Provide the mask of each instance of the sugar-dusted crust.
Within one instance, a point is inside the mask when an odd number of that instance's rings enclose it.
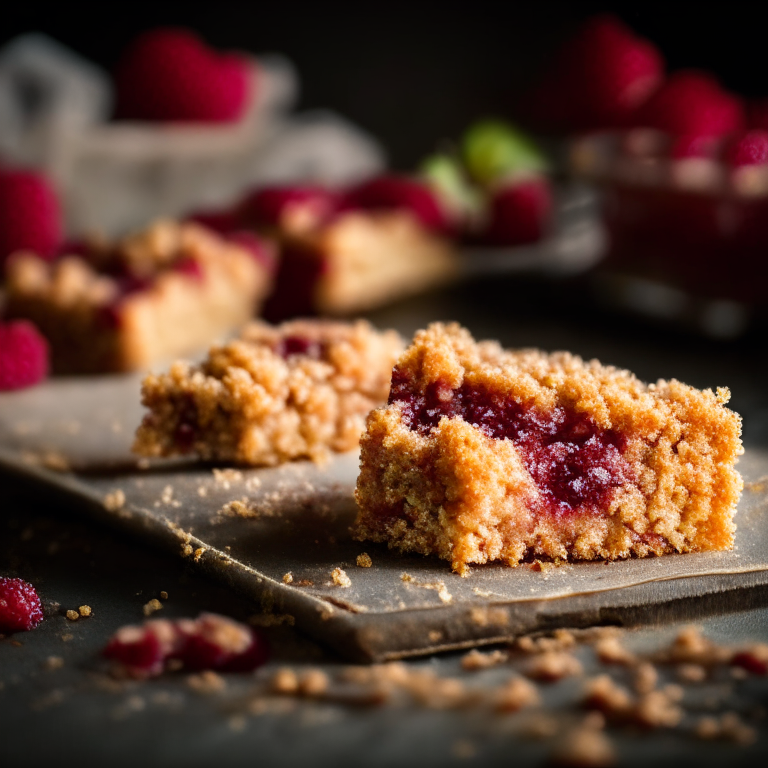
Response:
[[[361,467],[356,494],[359,507],[357,538],[385,542],[397,549],[437,555],[451,561],[454,569],[466,574],[468,564],[500,560],[515,566],[526,554],[562,559],[614,559],[655,554],[729,549],[733,544],[733,514],[743,483],[734,465],[741,452],[740,417],[723,406],[730,396],[726,389],[700,391],[674,380],[645,385],[628,372],[563,353],[546,354],[536,350],[505,351],[495,342],[476,343],[460,326],[436,324],[421,332],[397,363],[393,376],[418,395],[437,385],[448,400],[463,386],[492,392],[546,418],[556,408],[586,422],[595,433],[612,435],[621,483],[608,484],[597,505],[586,503],[569,512],[550,508],[525,456],[511,439],[499,439],[458,416],[441,418],[430,431],[409,428],[408,403],[397,400],[370,413],[361,445]]]
[[[257,321],[246,326],[238,340],[212,348],[206,360],[200,365],[177,361],[166,374],[147,376],[142,387],[142,402],[149,410],[137,432],[134,451],[145,456],[169,456],[192,453],[204,459],[236,462],[251,465],[273,465],[300,458],[324,460],[331,451],[345,451],[357,447],[369,410],[387,400],[392,367],[404,345],[395,331],[378,332],[363,320],[348,324],[328,321],[298,320],[274,327]]]
[[[271,316],[280,317],[313,311],[324,315],[341,316],[363,311],[453,280],[458,275],[459,261],[455,248],[448,239],[425,229],[408,210],[387,211],[348,211],[313,226],[296,227],[276,233],[284,246],[274,294],[269,303]]]
[[[271,285],[272,267],[241,246],[197,224],[160,221],[143,231],[115,243],[91,243],[88,248],[88,259],[73,254],[49,263],[30,253],[14,254],[7,266],[8,314],[30,318],[51,342],[54,368],[61,373],[123,371],[145,368],[152,363],[199,350],[251,318]]]

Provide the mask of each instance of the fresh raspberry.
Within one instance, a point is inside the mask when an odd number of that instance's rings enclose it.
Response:
[[[663,79],[664,63],[661,54],[651,42],[637,36],[617,18],[609,15],[601,15],[588,20],[562,48],[549,69],[529,97],[525,111],[544,128],[559,130],[585,130],[625,125],[638,106],[657,88]]]
[[[309,221],[320,222],[332,214],[338,206],[338,194],[323,187],[307,185],[278,185],[258,189],[248,195],[241,204],[239,210],[239,219],[243,224],[256,227],[283,228],[291,218],[305,218]]]
[[[744,106],[741,99],[723,90],[714,78],[706,73],[694,71],[683,71],[670,76],[667,82],[639,109],[634,122],[639,126],[654,128],[675,135],[702,136],[722,136],[742,128],[744,124]]]
[[[8,256],[15,251],[25,249],[33,251],[43,258],[49,259],[54,256],[62,238],[62,216],[57,196],[47,179],[41,174],[29,171],[2,169],[0,173],[0,268]]]
[[[549,181],[544,177],[526,180],[500,187],[494,192],[490,202],[490,215],[488,224],[484,233],[483,240],[490,244],[500,246],[513,246],[538,241],[543,235],[551,215],[552,197]]]
[[[730,166],[735,167],[750,165],[762,165],[768,163],[768,131],[762,130],[751,130],[731,137],[726,145],[724,152],[724,159]]]
[[[0,391],[6,391],[25,388],[40,382],[47,377],[49,369],[49,344],[32,323],[25,320],[19,320],[0,325]]]
[[[43,613],[40,599],[34,587],[20,578],[0,577],[0,633],[7,634],[20,631],[27,631],[36,627],[43,620]]]
[[[142,34],[130,44],[119,64],[115,76],[117,95],[117,116],[126,119],[156,121],[223,123],[237,121],[244,113],[251,97],[251,75],[249,65],[244,58],[235,54],[221,54],[208,47],[199,37],[190,30],[171,28],[159,28]]]
[[[426,229],[438,232],[447,232],[452,228],[449,216],[440,203],[435,193],[427,183],[406,177],[390,175],[372,179],[348,190],[343,197],[341,207],[346,210],[354,209],[375,210],[410,210]]]

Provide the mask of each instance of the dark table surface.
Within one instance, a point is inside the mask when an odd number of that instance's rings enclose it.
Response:
[[[479,672],[463,670],[458,652],[407,662],[410,671],[427,670],[478,691],[476,704],[430,706],[411,699],[375,705],[357,698],[296,699],[263,696],[264,684],[278,667],[320,668],[333,677],[348,665],[286,624],[263,629],[272,647],[272,660],[254,675],[225,675],[223,690],[201,693],[183,672],[148,681],[117,681],[108,675],[98,653],[119,626],[143,621],[142,605],[165,590],[162,617],[194,616],[204,609],[263,624],[255,605],[189,572],[184,564],[80,518],[75,510],[42,502],[27,491],[0,480],[0,573],[24,577],[36,585],[46,606],[46,620],[34,631],[0,639],[0,766],[59,763],[84,765],[295,765],[302,764],[413,765],[545,763],[566,726],[585,717],[578,705],[585,676],[572,677],[541,688],[543,708],[499,715],[482,703],[482,694],[510,675],[509,663]],[[432,320],[457,320],[467,325],[477,338],[496,338],[507,345],[565,349],[633,370],[641,379],[677,378],[700,387],[730,386],[732,407],[743,415],[746,446],[768,447],[768,398],[763,334],[757,329],[735,343],[709,341],[662,326],[651,327],[597,311],[584,281],[553,283],[531,279],[496,278],[411,300],[370,315],[375,322],[410,332]],[[768,679],[756,677],[738,681],[722,669],[703,683],[685,685],[684,718],[679,726],[648,731],[631,726],[608,727],[622,766],[649,762],[715,765],[764,758],[768,752]],[[626,632],[625,645],[636,651],[649,651],[666,645],[684,625],[694,623],[718,643],[768,642],[768,593],[757,590],[740,596],[660,607],[654,620]],[[691,735],[698,717],[735,710],[755,732],[757,740],[748,745],[700,741]],[[575,650],[587,674],[605,670],[587,644]],[[530,738],[530,722],[546,722],[554,715],[558,725],[545,738]],[[93,616],[70,622],[63,612],[87,603]],[[675,682],[679,669],[664,665],[661,682]]]

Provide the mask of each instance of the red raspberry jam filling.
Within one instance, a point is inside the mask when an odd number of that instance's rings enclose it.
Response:
[[[265,662],[268,654],[265,640],[252,629],[225,617],[204,613],[194,620],[187,619],[173,620],[150,620],[139,626],[123,626],[111,639],[103,652],[104,657],[116,662],[132,677],[150,677],[162,673],[168,661],[175,661],[188,671],[213,670],[228,672],[244,672],[251,671]]]
[[[578,512],[600,513],[605,510],[613,488],[635,481],[634,472],[622,454],[626,447],[626,439],[617,431],[598,427],[589,417],[559,406],[548,412],[524,406],[485,387],[465,382],[456,390],[439,381],[429,385],[424,393],[415,393],[408,375],[394,369],[389,403],[403,403],[403,419],[409,428],[426,435],[444,418],[460,417],[494,439],[508,439],[513,442],[540,492],[546,512],[557,515]]]
[[[34,587],[20,578],[0,577],[0,633],[6,634],[33,629],[43,620],[43,613],[40,599]]]
[[[297,335],[289,335],[279,341],[275,349],[275,353],[286,359],[293,356],[300,355],[310,357],[314,359],[321,359],[323,352],[323,345],[320,341]]]

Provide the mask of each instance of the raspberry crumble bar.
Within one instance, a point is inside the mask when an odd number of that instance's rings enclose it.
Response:
[[[159,221],[145,230],[113,243],[88,242],[71,246],[67,254],[50,263],[30,252],[17,252],[7,262],[7,314],[32,320],[51,344],[53,369],[63,373],[82,373],[124,371],[145,368],[152,363],[199,350],[250,319],[269,289],[274,269],[270,250],[251,233],[234,233],[226,238],[199,224]]]
[[[165,374],[148,376],[142,386],[142,402],[149,410],[138,430],[133,451],[148,457],[194,454],[205,460],[229,461],[247,465],[273,465],[303,457],[322,462],[330,451],[343,452],[357,447],[369,410],[387,400],[392,367],[404,345],[395,331],[378,332],[363,320],[350,324],[326,321],[297,320],[275,327],[259,322],[248,324],[238,340],[212,348],[206,360],[199,365],[178,361]]]
[[[388,405],[371,412],[361,443],[361,468],[356,493],[359,509],[356,530],[358,539],[385,542],[397,549],[437,555],[452,562],[453,569],[466,576],[469,564],[500,560],[514,566],[527,556],[569,560],[613,559],[732,548],[734,537],[733,513],[743,484],[734,464],[741,453],[740,416],[726,408],[728,389],[700,391],[674,380],[645,385],[630,373],[563,352],[548,354],[536,350],[504,351],[496,342],[477,342],[460,326],[435,324],[419,334],[394,367]]]

